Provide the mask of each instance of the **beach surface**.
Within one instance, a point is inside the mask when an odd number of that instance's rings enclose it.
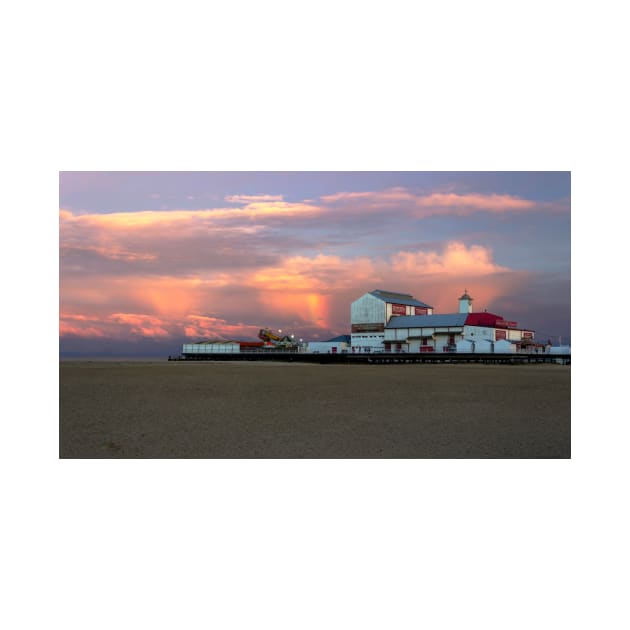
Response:
[[[134,362],[60,361],[60,458],[570,458],[570,366],[551,364],[511,365],[447,364],[371,365],[337,365],[231,362]]]

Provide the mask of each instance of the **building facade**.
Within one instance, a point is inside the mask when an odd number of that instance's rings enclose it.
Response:
[[[502,316],[485,311],[477,313],[472,311],[472,299],[466,292],[459,300],[459,312],[455,313],[426,315],[422,316],[403,316],[390,320],[384,328],[384,351],[399,352],[507,352],[531,349],[534,344],[534,331],[519,327],[517,322],[505,320]]]
[[[412,295],[381,290],[375,290],[360,297],[351,304],[351,340],[350,344],[352,352],[371,352],[384,351],[385,329],[389,322],[398,317],[432,315],[433,307],[419,300],[415,299]]]
[[[341,335],[326,341],[314,341],[308,342],[308,352],[317,353],[330,353],[334,354],[341,353],[347,353],[350,348],[350,335]]]

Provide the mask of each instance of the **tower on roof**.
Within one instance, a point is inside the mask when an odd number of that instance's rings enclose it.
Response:
[[[473,299],[468,293],[466,288],[464,293],[459,299],[459,313],[472,313],[472,303]]]

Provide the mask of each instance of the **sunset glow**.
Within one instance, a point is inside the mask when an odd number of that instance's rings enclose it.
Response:
[[[465,286],[473,296],[475,310],[491,310],[549,335],[570,336],[570,178],[568,174],[459,174],[301,173],[300,181],[308,184],[302,193],[293,183],[292,174],[269,174],[266,190],[242,184],[248,179],[241,173],[236,188],[226,174],[147,173],[127,197],[118,192],[121,182],[132,181],[137,173],[62,173],[60,188],[60,335],[62,352],[108,352],[177,350],[183,339],[254,339],[261,327],[281,328],[306,339],[322,339],[349,332],[349,304],[365,292],[378,288],[407,292],[434,306],[436,312],[453,312]]]

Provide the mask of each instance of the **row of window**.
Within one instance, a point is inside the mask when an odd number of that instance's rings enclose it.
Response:
[[[433,337],[421,337],[420,341],[420,345],[428,345],[433,342]],[[391,341],[386,340],[384,343],[386,348],[391,345],[397,345],[399,348],[403,342],[399,342],[395,340]],[[455,345],[455,335],[449,335],[449,339],[448,344],[451,345]]]

